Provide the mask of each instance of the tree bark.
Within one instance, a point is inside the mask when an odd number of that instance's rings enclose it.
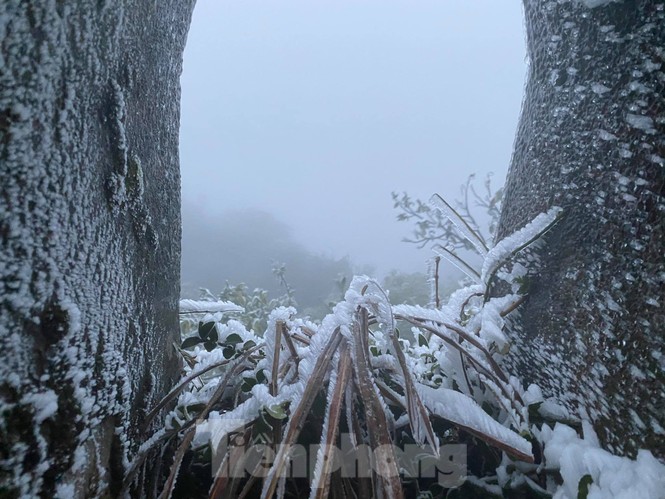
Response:
[[[177,303],[179,293],[180,205],[178,146],[181,61],[194,0],[77,1],[73,2],[3,0],[0,4],[0,300],[0,496],[85,497],[116,495],[126,466],[144,437],[137,431],[146,408],[154,404],[173,382],[178,367],[171,343],[178,338]]]
[[[530,279],[529,297],[522,310],[508,361],[528,381],[540,383],[546,395],[555,396],[573,413],[591,420],[602,442],[612,451],[634,455],[638,448],[648,448],[661,458],[665,457],[665,357],[663,350],[665,331],[665,163],[665,1],[631,0],[607,2],[600,0],[559,1],[525,0],[529,70],[524,103],[506,188],[498,238],[503,238],[551,206],[563,206],[566,217],[546,236],[546,244],[540,255],[540,268]]]

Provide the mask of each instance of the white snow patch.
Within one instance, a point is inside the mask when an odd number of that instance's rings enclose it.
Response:
[[[424,405],[434,414],[453,423],[475,430],[507,445],[527,455],[531,455],[531,444],[517,433],[502,425],[492,418],[471,398],[461,393],[441,387],[437,389],[417,383],[416,389]]]
[[[592,91],[598,95],[602,95],[610,91],[610,88],[602,84],[596,83],[592,83],[591,86]]]
[[[21,398],[23,403],[32,405],[35,411],[35,421],[39,424],[51,417],[58,411],[58,399],[57,395],[54,391],[49,389],[44,392],[28,394]]]
[[[535,384],[531,384],[523,394],[523,400],[527,406],[538,403],[543,402],[543,396],[541,388]]]
[[[631,127],[637,128],[649,133],[654,133],[654,122],[650,117],[628,113],[626,116],[626,120]]]
[[[227,312],[244,312],[244,308],[227,301],[203,301],[187,299],[184,299],[179,301],[179,307],[180,313],[204,313]]]
[[[593,480],[589,487],[587,499],[601,499],[610,497],[621,499],[654,499],[663,497],[662,493],[665,488],[665,465],[661,464],[648,450],[639,450],[636,460],[617,456],[599,448],[597,438],[588,424],[584,424],[584,439],[579,438],[575,430],[558,422],[553,430],[545,425],[539,435],[545,445],[544,456],[548,467],[559,467],[564,483],[554,494],[554,499],[574,499],[578,497],[579,481],[586,475],[590,475]]]
[[[539,214],[535,219],[511,235],[502,240],[492,248],[485,258],[481,275],[483,282],[486,282],[492,271],[502,264],[513,252],[526,245],[533,240],[549,226],[555,222],[562,210],[560,207],[552,207],[548,212]]]
[[[599,136],[602,140],[607,141],[617,140],[617,137],[613,134],[602,129],[601,128],[598,132]]]
[[[581,0],[582,3],[587,7],[592,9],[606,5],[617,0]]]
[[[653,154],[649,156],[650,161],[651,161],[662,166],[665,164],[665,160],[660,156],[655,154]]]

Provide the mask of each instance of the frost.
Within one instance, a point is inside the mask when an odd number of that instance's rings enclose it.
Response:
[[[443,388],[436,389],[417,383],[416,388],[426,407],[434,414],[442,418],[470,429],[492,437],[502,443],[527,455],[531,455],[531,444],[525,439],[513,431],[500,424],[483,411],[481,407],[469,397],[459,392]]]
[[[21,399],[23,403],[32,405],[35,411],[35,421],[39,424],[56,414],[58,407],[58,398],[56,394],[53,390],[49,390],[39,393],[34,393],[26,395]]]
[[[430,202],[434,208],[438,209],[443,215],[447,217],[456,228],[468,241],[472,243],[480,255],[487,255],[487,248],[485,244],[460,216],[454,211],[450,205],[439,196],[435,194],[430,198]]]
[[[597,83],[593,83],[591,86],[592,91],[598,95],[602,95],[610,91],[610,88],[602,84]]]
[[[200,301],[188,299],[184,299],[179,301],[179,307],[180,313],[204,313],[227,312],[244,312],[244,308],[230,302],[222,301]]]
[[[644,62],[644,67],[647,72],[650,72],[655,71],[661,68],[662,64],[659,62],[648,60]]]
[[[655,133],[654,124],[653,120],[649,117],[646,116],[633,114],[630,113],[626,115],[626,120],[631,126],[635,128],[640,129],[648,133]]]
[[[553,207],[546,213],[540,214],[531,222],[510,236],[504,239],[494,246],[487,255],[484,261],[481,276],[485,283],[490,276],[491,272],[499,266],[513,253],[537,238],[540,234],[555,222],[560,215],[562,210],[558,207]]]
[[[616,136],[610,133],[605,130],[600,129],[598,132],[599,136],[602,140],[607,141],[617,140]]]
[[[582,3],[587,7],[592,9],[595,8],[599,7],[604,6],[614,1],[619,1],[617,0],[581,0]]]
[[[539,435],[544,444],[544,457],[548,466],[560,467],[562,477],[564,482],[554,495],[554,499],[577,499],[580,480],[586,475],[590,475],[592,481],[589,487],[588,499],[603,499],[609,497],[624,499],[640,498],[645,499],[656,499],[662,497],[662,492],[665,488],[665,466],[656,459],[649,451],[639,450],[636,460],[616,456],[598,447],[598,441],[589,424],[584,424],[584,438],[579,438],[575,430],[565,425],[557,423],[553,430],[545,425]]]
[[[401,304],[393,306],[393,310],[396,315],[409,316],[425,319],[425,320],[445,322],[454,322],[454,320],[448,312],[447,310],[443,310],[410,305]]]
[[[539,406],[538,411],[540,415],[551,420],[566,421],[574,421],[576,420],[568,410],[557,401],[552,399],[547,399]]]
[[[557,83],[559,76],[559,74],[558,70],[555,69],[550,72],[549,81],[551,85],[556,85],[556,81]]]
[[[524,402],[527,406],[538,403],[543,402],[543,396],[541,388],[535,384],[531,384],[527,389],[523,395]]]
[[[664,160],[661,156],[654,154],[649,156],[650,161],[657,164],[661,166],[664,166],[665,164],[665,158]]]
[[[56,497],[76,497],[76,490],[74,484],[69,484],[61,483],[56,486]]]
[[[179,52],[187,22],[185,3],[154,14],[154,24],[123,18],[124,5],[100,1],[98,11],[85,1],[65,4],[35,3],[28,5],[0,1],[0,105],[2,145],[0,214],[3,249],[0,258],[0,294],[4,302],[0,320],[0,346],[3,351],[0,430],[2,453],[0,488],[11,496],[32,497],[52,496],[73,497],[66,485],[46,484],[44,471],[52,470],[51,481],[75,474],[78,465],[82,476],[93,476],[95,461],[103,468],[110,446],[115,422],[119,438],[113,442],[113,456],[120,468],[141,440],[136,422],[177,371],[171,346],[177,297],[178,217],[177,130],[172,129],[177,120]],[[135,193],[145,194],[150,202],[144,218],[116,208],[114,194],[128,193],[122,174],[139,148],[156,161],[142,178],[140,165],[136,164]],[[150,213],[157,219],[155,233],[173,238],[158,255],[131,230],[135,223],[144,223]],[[126,83],[111,80],[121,65],[123,75],[138,69],[146,79],[155,82],[150,92],[128,91]],[[138,47],[144,47],[147,39],[173,57],[173,64],[142,61]],[[98,497],[109,496],[108,485],[103,479],[76,493]],[[157,26],[171,14],[176,20],[172,32],[166,34]],[[20,413],[24,419],[19,426],[12,423]],[[8,424],[12,425],[10,440],[5,440]],[[157,383],[149,383],[151,370]]]

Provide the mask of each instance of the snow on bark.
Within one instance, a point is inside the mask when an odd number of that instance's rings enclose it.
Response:
[[[94,497],[116,493],[125,465],[140,443],[138,427],[144,409],[159,399],[178,370],[170,343],[178,337],[177,311],[179,254],[179,181],[177,149],[181,58],[193,2],[95,2],[28,2],[5,0],[0,3],[0,178],[0,457],[0,489],[24,497],[59,495]]]
[[[552,429],[545,425],[538,433],[538,437],[544,444],[544,456],[547,466],[559,468],[564,482],[556,491],[554,499],[574,499],[578,497],[580,481],[587,475],[591,480],[588,490],[587,499],[600,499],[608,497],[629,499],[636,498],[661,498],[665,487],[665,466],[656,459],[651,452],[644,450],[639,451],[635,460],[614,455],[600,448],[597,438],[589,424],[584,425],[584,437],[580,438],[575,430],[565,425],[557,423]]]
[[[599,7],[604,6],[614,1],[619,1],[617,0],[581,0],[584,5],[589,8],[595,8]]]
[[[665,282],[665,191],[665,169],[653,157],[662,157],[665,134],[665,78],[663,54],[665,35],[665,1],[608,2],[535,0],[524,2],[528,44],[529,72],[522,112],[506,187],[498,240],[505,237],[551,206],[562,206],[565,216],[546,236],[547,245],[539,252],[540,269],[525,276],[529,299],[520,307],[521,316],[511,329],[511,349],[506,361],[509,369],[542,386],[545,397],[556,397],[573,416],[591,419],[603,445],[613,452],[635,454],[640,447],[650,449],[661,458],[665,457],[665,390],[663,361],[665,309],[654,305],[660,303]]]

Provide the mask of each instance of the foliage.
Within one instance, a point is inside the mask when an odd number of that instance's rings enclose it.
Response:
[[[427,275],[421,272],[406,273],[396,270],[391,270],[384,278],[382,282],[382,287],[388,291],[391,302],[425,306],[429,304],[430,298],[428,279]]]
[[[298,495],[301,482],[279,478],[289,463],[288,444],[321,442],[312,479],[312,496],[342,495],[402,497],[406,494],[440,496],[448,492],[429,480],[404,476],[394,449],[413,443],[420,446],[422,455],[436,460],[442,444],[459,440],[481,450],[482,457],[469,462],[470,472],[483,480],[499,466],[501,450],[510,466],[529,479],[521,481],[522,486],[541,491],[546,477],[524,463],[533,462],[527,393],[501,369],[501,358],[510,346],[504,333],[505,319],[524,299],[514,278],[523,274],[517,265],[510,270],[505,266],[514,255],[533,243],[559,219],[555,209],[487,252],[475,283],[454,293],[441,308],[391,304],[384,290],[368,277],[355,277],[343,299],[319,325],[297,317],[294,307],[279,307],[271,312],[265,330],[251,330],[222,311],[201,314],[197,329],[178,347],[188,364],[182,382],[149,414],[148,421],[177,397],[176,407],[166,415],[165,424],[145,445],[131,469],[136,470],[150,449],[172,440],[177,444],[173,465],[162,496],[172,495],[185,456],[191,473],[192,462],[216,467],[231,463],[258,472],[247,461],[258,443],[267,444],[275,453],[264,457],[265,473],[243,473],[238,476],[217,475],[210,485],[209,497],[228,497],[260,494],[264,497]],[[342,478],[331,481],[333,460],[326,450],[340,444],[342,430],[356,443],[386,452],[371,480]],[[209,436],[221,442],[237,430],[243,437],[218,456]],[[487,288],[492,279],[503,279],[507,284],[505,295],[491,298]],[[395,326],[397,319],[411,325],[414,341],[403,339]],[[448,216],[460,216],[453,210]]]
[[[267,290],[256,288],[250,292],[246,284],[242,283],[232,285],[227,282],[226,285],[216,298],[208,289],[201,289],[201,299],[213,300],[217,299],[230,302],[242,307],[243,311],[236,314],[236,319],[242,323],[247,330],[260,331],[264,331],[267,326],[267,319],[270,311],[280,306],[285,306],[292,301],[292,297],[284,295],[271,299]],[[187,327],[191,327],[188,323]]]
[[[397,216],[398,221],[412,222],[415,226],[411,238],[403,238],[405,242],[416,244],[420,248],[435,244],[440,244],[453,251],[470,250],[474,247],[470,240],[465,237],[460,233],[452,219],[440,210],[434,208],[431,204],[418,199],[413,199],[406,193],[399,194],[392,192],[393,207],[401,212]],[[466,183],[461,186],[461,199],[455,200],[454,207],[459,216],[464,223],[469,225],[472,229],[486,245],[490,245],[498,225],[503,189],[493,189],[491,185],[492,174],[488,174],[483,184],[484,190],[479,193],[474,186],[475,175],[470,175]],[[483,216],[489,216],[488,231],[481,230],[484,225],[479,223],[473,213],[472,203],[483,211]]]
[[[288,282],[293,289],[293,297],[298,303],[301,313],[312,307],[317,307],[326,301],[333,288],[333,282],[340,273],[349,277],[353,274],[349,258],[337,258],[311,252],[293,236],[289,227],[277,220],[269,213],[253,210],[229,211],[222,216],[194,213],[186,204],[183,208],[182,295],[187,298],[197,298],[200,285],[216,292],[225,287],[225,282],[246,284],[250,293],[257,288],[266,290],[271,298],[285,293],[283,285],[274,278],[275,260],[288,267]]]

